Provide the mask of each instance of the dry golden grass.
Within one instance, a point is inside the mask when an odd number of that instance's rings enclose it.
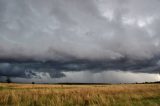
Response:
[[[10,84],[0,83],[0,106],[89,106],[140,106],[160,106],[160,84],[131,84],[111,85],[60,85],[49,85],[37,84],[33,85],[31,84]]]

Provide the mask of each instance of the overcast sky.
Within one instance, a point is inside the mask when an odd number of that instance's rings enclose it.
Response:
[[[30,79],[33,79],[37,81],[41,81],[40,79],[46,79],[42,81],[48,82],[113,82],[132,82],[155,81],[160,80],[158,76],[160,68],[160,0],[0,0],[0,80],[3,80],[3,76],[7,76],[11,77],[17,81],[26,81]],[[109,77],[111,75],[114,77]]]

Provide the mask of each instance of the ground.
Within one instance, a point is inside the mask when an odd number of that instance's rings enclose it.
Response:
[[[160,106],[160,84],[123,84],[103,85],[72,85],[50,84],[14,84],[0,83],[0,106]]]

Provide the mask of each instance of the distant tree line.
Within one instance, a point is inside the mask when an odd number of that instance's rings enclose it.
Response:
[[[12,82],[11,78],[7,76],[6,79],[7,84],[8,83],[12,83]]]

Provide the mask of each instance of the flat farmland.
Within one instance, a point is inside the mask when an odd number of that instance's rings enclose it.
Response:
[[[4,83],[0,83],[0,106],[160,106],[160,84],[124,84],[102,85],[70,85],[50,84],[19,84],[9,83],[11,84]]]

